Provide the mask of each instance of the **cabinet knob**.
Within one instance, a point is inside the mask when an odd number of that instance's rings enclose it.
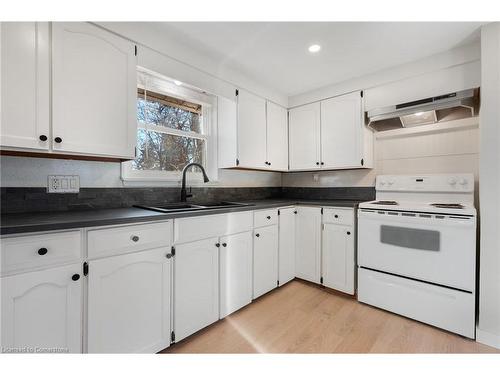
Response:
[[[320,163],[318,162],[316,162],[316,165],[320,165]]]
[[[334,218],[338,218],[338,217],[337,213],[335,216],[334,214]]]
[[[295,214],[299,213],[295,210],[294,213]]]
[[[172,254],[171,253],[167,253],[166,256],[167,260],[168,259],[172,258]]]
[[[350,235],[352,233],[349,231],[347,231],[347,235]]]
[[[224,247],[227,247],[227,243],[222,243],[223,248]]]
[[[133,235],[131,238],[132,241],[134,242],[138,242],[140,238],[138,237],[140,236]]]
[[[48,137],[47,136],[42,134],[42,135],[39,136],[40,141],[45,141],[43,142],[47,141]]]
[[[322,165],[324,165],[324,162],[319,163]]]
[[[80,279],[80,275],[79,274],[75,274],[72,276],[72,280],[75,281],[79,280]]]
[[[216,243],[215,246],[219,248],[220,247],[220,243]]]
[[[40,255],[44,255],[47,254],[48,250],[47,248],[41,248],[38,250],[38,254]]]
[[[60,137],[55,137],[54,140],[56,143],[62,143],[62,138]]]
[[[258,233],[255,234],[256,237],[260,237],[260,234]]]
[[[267,216],[267,219],[270,220],[271,218],[271,216]]]

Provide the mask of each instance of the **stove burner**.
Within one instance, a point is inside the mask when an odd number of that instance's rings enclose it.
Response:
[[[372,202],[372,204],[381,205],[397,205],[399,204],[395,201],[382,200],[378,201]]]
[[[460,209],[464,209],[464,207],[462,204],[456,203],[434,203],[429,205],[439,208]]]

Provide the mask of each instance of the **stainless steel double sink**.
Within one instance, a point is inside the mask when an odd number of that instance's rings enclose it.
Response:
[[[172,203],[159,206],[150,206],[136,205],[133,207],[136,207],[154,211],[167,213],[204,210],[219,209],[241,207],[252,206],[253,204],[233,202],[229,202],[223,201],[224,202],[193,204],[181,202],[177,203]]]

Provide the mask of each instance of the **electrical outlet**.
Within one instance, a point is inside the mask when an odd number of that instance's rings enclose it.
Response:
[[[49,175],[48,178],[47,193],[78,193],[80,188],[80,183],[78,175]]]

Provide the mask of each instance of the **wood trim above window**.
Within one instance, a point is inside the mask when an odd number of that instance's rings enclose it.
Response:
[[[146,90],[146,97],[151,99],[164,105],[178,108],[187,111],[200,115],[202,114],[202,106],[198,104],[187,101],[162,94],[152,91]],[[139,98],[144,98],[145,90],[139,87],[137,92]]]

